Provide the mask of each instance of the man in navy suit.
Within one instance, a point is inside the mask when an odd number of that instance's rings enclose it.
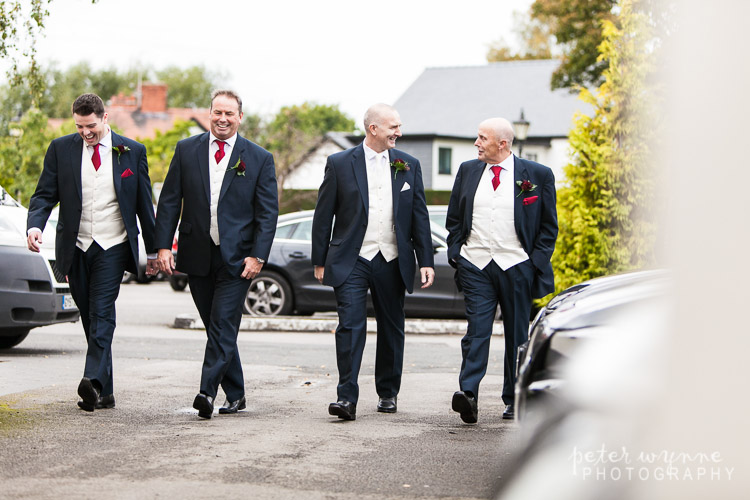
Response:
[[[71,293],[81,313],[81,319],[88,344],[84,376],[78,387],[79,407],[87,411],[114,407],[111,345],[115,327],[115,303],[124,271],[137,272],[138,252],[138,217],[147,251],[154,252],[154,214],[146,151],[143,145],[114,133],[110,129],[102,100],[96,94],[82,94],[72,104],[73,117],[78,132],[52,141],[45,156],[43,168],[36,190],[30,201],[27,223],[29,249],[38,253],[42,242],[42,231],[55,204],[60,203],[55,246],[56,269],[68,277]],[[155,259],[148,262],[147,273],[155,273]]]
[[[241,98],[231,90],[217,90],[212,93],[210,112],[210,131],[181,141],[177,145],[158,203],[155,238],[160,269],[170,275],[176,266],[171,249],[175,230],[180,220],[176,269],[187,274],[193,299],[206,328],[207,338],[199,393],[192,404],[201,418],[211,418],[219,384],[225,393],[228,402],[218,412],[224,414],[233,413],[246,408],[244,381],[237,340],[242,308],[251,280],[257,276],[268,257],[275,233],[278,214],[277,188],[274,161],[269,152],[237,134],[243,114]]]
[[[432,240],[419,160],[394,148],[397,138],[401,136],[401,121],[396,109],[384,104],[376,104],[366,111],[364,122],[366,137],[361,145],[330,156],[327,161],[313,220],[312,255],[315,277],[322,283],[334,287],[339,321],[335,336],[339,376],[337,402],[329,404],[329,414],[345,420],[355,420],[359,389],[357,381],[366,339],[368,288],[371,293],[377,324],[377,341],[375,371],[376,390],[379,396],[378,412],[395,413],[402,372],[404,341],[404,291],[412,292],[415,273],[415,255],[420,268],[422,288],[430,287],[434,278]]]
[[[505,346],[503,400],[506,405],[503,419],[514,419],[514,397],[516,354],[518,346],[527,340],[532,299],[542,297],[554,291],[553,273],[550,261],[558,232],[554,175],[548,167],[516,157],[511,150],[514,134],[511,124],[503,118],[493,118],[480,123],[475,145],[478,149],[478,159],[465,162],[459,168],[451,194],[446,221],[449,261],[457,270],[457,283],[464,293],[468,328],[462,342],[462,363],[459,379],[460,390],[453,395],[452,407],[466,423],[476,423],[478,415],[478,388],[487,368],[490,340],[496,308],[499,302],[503,316]]]

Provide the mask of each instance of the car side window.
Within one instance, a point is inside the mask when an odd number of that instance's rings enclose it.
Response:
[[[296,228],[297,224],[292,222],[291,224],[279,225],[276,230],[275,237],[281,239],[289,239]]]
[[[295,240],[306,241],[311,241],[312,237],[312,219],[308,219],[310,220],[301,221],[297,226],[291,238]]]

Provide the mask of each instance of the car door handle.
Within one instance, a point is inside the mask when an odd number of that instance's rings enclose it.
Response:
[[[289,254],[287,255],[291,258],[300,259],[305,258],[308,256],[304,253],[299,251],[296,251]]]

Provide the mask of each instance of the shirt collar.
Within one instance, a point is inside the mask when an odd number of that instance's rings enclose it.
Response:
[[[514,172],[514,161],[515,155],[511,153],[506,159],[499,163],[487,163],[485,168],[489,171],[491,166],[495,165],[499,165],[502,169],[512,173]]]
[[[378,153],[366,145],[366,144],[363,140],[363,147],[366,159],[369,160],[373,160],[379,156],[383,156],[387,161],[389,158],[389,154],[387,149],[382,152]]]
[[[234,134],[234,135],[227,139],[223,141],[232,148],[233,148],[237,138],[237,133]],[[210,136],[210,140],[209,144],[213,145],[218,139],[214,136],[212,132],[209,132]]]
[[[112,133],[110,128],[105,136],[104,134],[99,143],[101,147],[106,149],[111,149],[112,147]],[[93,148],[93,146],[88,146],[87,144],[87,147],[89,147]]]

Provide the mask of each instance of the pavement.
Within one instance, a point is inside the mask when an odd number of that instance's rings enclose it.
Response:
[[[293,316],[271,317],[260,317],[244,315],[240,325],[240,331],[303,332],[334,332],[338,323],[337,316],[319,316],[307,317]],[[462,336],[466,333],[467,324],[466,320],[444,319],[406,319],[405,324],[405,334],[453,334]],[[203,322],[197,313],[178,314],[174,320],[173,327],[183,329],[205,329]],[[367,325],[367,331],[374,334],[377,330],[377,326],[374,318],[368,318]],[[495,321],[493,329],[493,335],[503,335],[503,325],[501,321]]]

